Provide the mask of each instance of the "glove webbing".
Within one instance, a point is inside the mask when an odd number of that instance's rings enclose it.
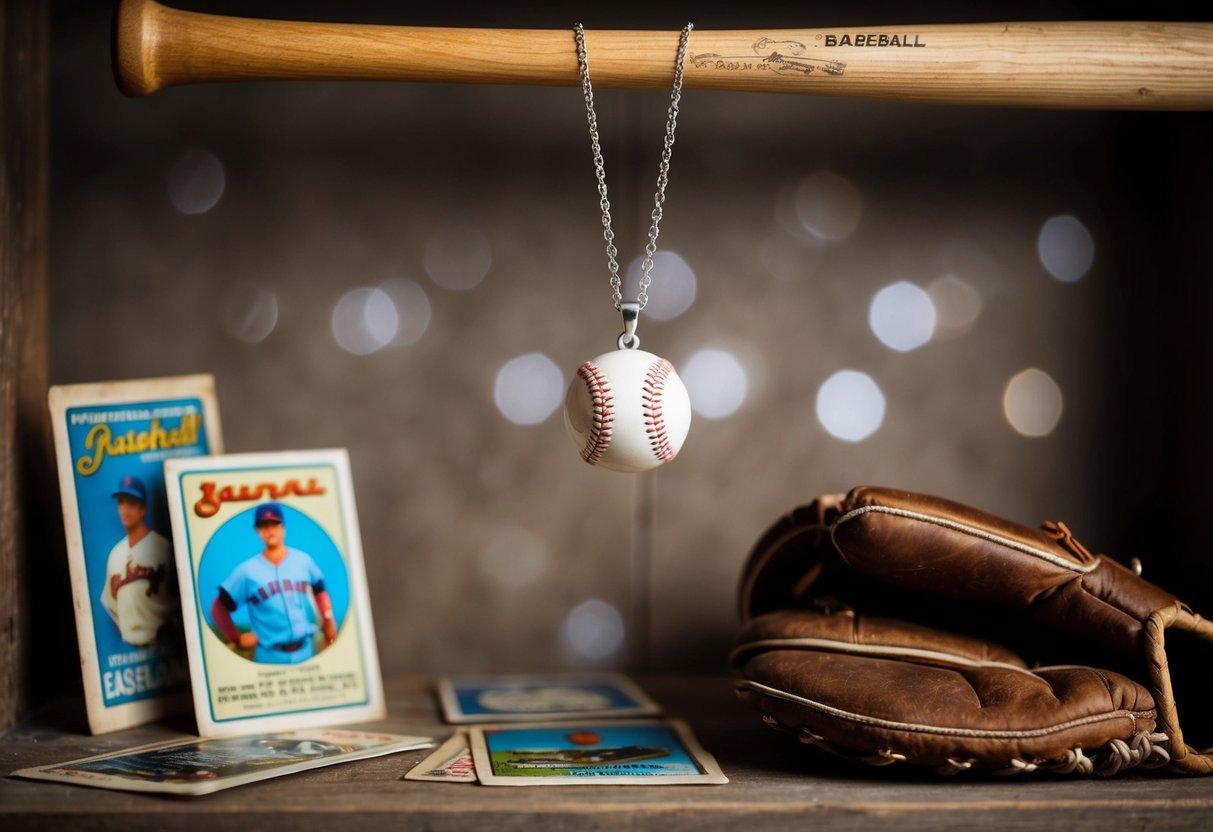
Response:
[[[1213,749],[1199,751],[1185,744],[1180,726],[1165,648],[1164,631],[1169,628],[1192,633],[1213,642],[1213,623],[1186,609],[1180,604],[1154,611],[1145,622],[1144,631],[1145,649],[1149,673],[1157,710],[1158,728],[1171,737],[1172,743],[1171,753],[1173,768],[1185,773],[1198,774],[1213,774]]]

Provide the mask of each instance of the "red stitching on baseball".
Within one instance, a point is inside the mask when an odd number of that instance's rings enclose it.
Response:
[[[585,382],[592,406],[592,418],[588,436],[581,453],[584,460],[592,464],[597,463],[605,453],[610,443],[613,430],[614,410],[612,390],[606,377],[599,367],[590,360],[578,368],[578,376]]]
[[[677,452],[671,447],[662,409],[662,400],[664,396],[666,379],[674,368],[668,360],[660,359],[646,371],[643,397],[646,429],[653,452],[658,459],[665,462],[673,458]]]

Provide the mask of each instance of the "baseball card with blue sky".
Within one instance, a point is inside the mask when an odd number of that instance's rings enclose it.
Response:
[[[49,393],[82,670],[90,731],[100,733],[140,724],[181,708],[189,699],[188,668],[163,471],[165,459],[202,456],[223,451],[213,377],[195,376],[52,387]]]
[[[252,733],[381,719],[385,709],[348,456],[343,449],[218,456],[166,461],[166,485],[183,600],[182,612],[198,730],[202,736]]]
[[[702,749],[687,725],[679,720],[647,720],[641,721],[575,722],[470,727],[469,740],[479,780],[483,785],[587,785],[620,783],[650,785],[723,784],[728,782],[712,755]]]

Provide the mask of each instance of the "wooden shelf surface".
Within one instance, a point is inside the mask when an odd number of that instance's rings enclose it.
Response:
[[[731,782],[723,786],[599,786],[496,788],[467,784],[404,781],[401,776],[430,752],[416,751],[318,769],[197,798],[164,797],[0,777],[0,827],[9,832],[28,829],[178,830],[208,828],[302,832],[310,830],[459,829],[648,829],[673,830],[746,829],[911,830],[994,829],[1103,829],[1206,830],[1213,827],[1213,778],[1183,778],[1146,772],[1109,780],[1050,776],[944,778],[909,768],[864,769],[826,757],[764,726],[755,713],[735,699],[728,678],[640,678],[640,684],[672,714],[687,719],[706,748],[714,753]],[[51,763],[190,734],[191,724],[149,726],[95,738],[84,733],[82,707],[70,702],[47,710],[37,719],[0,739],[0,772]],[[430,679],[417,677],[388,680],[389,719],[366,727],[389,732],[445,738],[452,730],[439,719]]]

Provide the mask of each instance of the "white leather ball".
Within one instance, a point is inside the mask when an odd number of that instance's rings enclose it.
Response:
[[[620,472],[639,472],[651,469],[672,459],[680,450],[689,430],[691,410],[688,392],[669,361],[639,349],[620,349],[598,356],[580,367],[567,392],[565,403],[565,425],[586,462]]]

